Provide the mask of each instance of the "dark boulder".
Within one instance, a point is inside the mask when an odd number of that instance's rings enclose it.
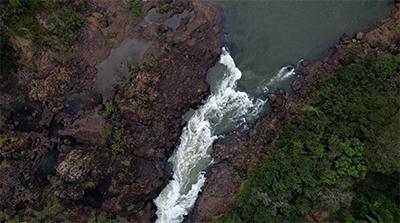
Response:
[[[283,102],[282,99],[279,98],[276,94],[272,93],[270,94],[269,95],[269,102],[271,106],[275,108],[276,107],[277,107],[281,106]]]
[[[302,87],[302,83],[299,79],[295,79],[291,85],[292,89],[295,91],[297,91],[301,89]]]
[[[309,65],[309,61],[305,60],[303,60],[302,59],[301,64],[303,67],[307,67]]]
[[[97,106],[97,105],[102,103],[102,97],[100,93],[94,93],[90,95],[89,96],[87,102],[88,106],[92,106],[91,107]]]

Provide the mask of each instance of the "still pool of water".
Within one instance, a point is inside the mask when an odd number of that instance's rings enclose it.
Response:
[[[277,73],[281,67],[289,64],[296,65],[302,59],[313,59],[324,54],[331,47],[338,42],[343,33],[351,37],[358,31],[364,30],[389,13],[388,1],[378,0],[366,0],[330,1],[326,0],[314,1],[283,1],[260,0],[256,1],[226,1],[225,28],[227,45],[239,69],[243,72],[243,76],[238,83],[238,89],[257,97],[265,92],[265,87],[272,91],[280,87],[287,89],[293,78],[282,81],[269,82]]]
[[[73,94],[65,100],[67,104],[71,105],[71,109],[70,113],[75,113],[82,108],[89,109],[87,105],[87,99],[90,94],[95,93],[101,93],[104,103],[113,96],[113,84],[120,84],[120,79],[128,73],[129,65],[140,63],[143,55],[148,48],[153,47],[151,42],[139,39],[125,39],[118,48],[111,49],[111,52],[109,57],[96,66],[97,72],[97,79],[92,89],[83,92],[79,94]],[[96,113],[94,117],[95,118],[102,119]]]

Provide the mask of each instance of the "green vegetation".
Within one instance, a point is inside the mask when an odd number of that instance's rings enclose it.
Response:
[[[176,8],[177,9],[180,7],[176,6],[176,7],[172,4],[168,3],[170,4],[164,4],[161,8],[162,10],[166,12],[170,10],[171,9]]]
[[[45,28],[51,31],[47,33],[37,19],[36,14],[39,4],[38,0],[11,0],[6,3],[2,3],[4,23],[8,28],[9,33],[14,36],[20,36],[23,38],[32,40],[34,42],[31,46],[32,52],[37,52],[39,48],[39,44],[46,44],[60,50],[69,51],[71,45],[76,39],[79,34],[78,28],[84,23],[84,19],[66,0],[65,4],[61,1],[50,1],[46,2],[46,7],[55,10],[47,19],[45,23]],[[64,7],[60,8],[60,3],[63,3]]]
[[[126,194],[129,190],[130,189],[130,185],[125,185],[122,190],[121,192],[122,194]]]
[[[85,3],[81,1],[51,0],[45,2],[45,7],[54,12],[47,18],[43,18],[44,23],[37,13],[40,2],[39,0],[10,0],[0,2],[1,18],[2,16],[0,47],[1,45],[1,77],[9,76],[15,73],[16,69],[19,65],[17,56],[12,45],[13,44],[23,49],[17,52],[22,55],[26,54],[30,55],[28,51],[35,53],[39,51],[42,45],[48,45],[60,50],[69,51],[71,46],[79,34],[79,27],[83,24],[85,20],[77,11],[77,7],[84,7]],[[33,66],[31,72],[37,72],[37,68]]]
[[[106,38],[114,38],[115,36],[115,34],[111,33],[107,33],[106,36]]]
[[[164,44],[164,49],[169,52],[170,51],[172,50],[171,46],[170,46],[166,44]]]
[[[142,7],[141,4],[141,0],[135,0],[137,1],[132,0],[128,0],[128,7],[127,11],[130,11],[134,13],[135,15],[135,16],[139,17],[141,14]]]
[[[121,161],[121,165],[122,164],[128,167],[130,166],[130,160],[124,160],[126,161]]]
[[[84,171],[85,173],[89,173],[90,171],[90,164],[93,158],[96,151],[96,149],[92,151],[87,157],[84,164]],[[103,137],[107,138],[106,137],[106,136],[103,135]],[[103,129],[103,133],[104,135],[104,131]]]
[[[64,181],[60,179],[55,179],[53,182],[53,188],[55,189],[64,184]]]
[[[45,43],[59,50],[70,51],[70,46],[73,44],[80,33],[78,28],[83,24],[85,20],[80,14],[73,10],[73,8],[69,6],[66,6],[61,9],[56,11],[47,19],[46,24],[50,27],[52,27],[50,35],[44,37]]]
[[[112,144],[110,148],[114,154],[120,152],[124,152],[124,149],[120,147],[125,144],[125,142],[122,138],[122,136],[124,129],[124,125],[116,122],[112,124],[108,123],[105,124],[102,134],[103,137],[107,138],[112,137]]]
[[[82,189],[87,190],[85,189],[91,188],[95,188],[98,184],[98,182],[93,180],[91,177],[89,180],[81,184]]]
[[[24,95],[20,95],[16,98],[16,102],[22,102],[23,103],[27,101],[27,97]]]
[[[99,24],[103,18],[103,15],[99,16],[101,17],[96,18],[96,20]]]
[[[39,5],[38,0],[12,0],[1,3],[2,13],[2,18],[5,24],[8,28],[9,33],[14,36],[20,36],[24,38],[29,39],[33,41],[37,41],[41,36],[41,26],[36,18],[36,11]]]
[[[103,137],[106,138],[110,137],[112,134],[113,127],[112,124],[108,123],[107,122],[104,126],[102,134]]]
[[[118,175],[119,180],[122,181],[124,179],[125,175],[126,174],[120,173]]]
[[[133,74],[138,72],[143,68],[141,64],[135,65],[134,63],[129,69],[129,73],[128,73],[126,78],[124,78],[121,82],[122,85],[125,86],[132,81],[132,76]]]
[[[399,222],[399,161],[400,110],[399,83],[400,57],[384,54],[374,61],[370,58],[362,56],[352,56],[353,63],[341,68],[335,75],[331,75],[320,82],[320,88],[304,107],[301,115],[296,118],[298,125],[288,123],[283,127],[281,137],[274,142],[266,159],[261,162],[254,177],[244,182],[241,191],[235,197],[236,205],[218,219],[222,222],[288,222],[311,221],[310,216],[317,211],[322,210],[329,213],[328,221],[351,222]]]
[[[130,205],[127,209],[129,211],[133,210],[134,206],[134,204]]]
[[[119,143],[115,143],[111,145],[111,149],[114,154],[119,152],[123,152],[125,151],[122,147],[121,149],[121,145]]]
[[[116,108],[113,104],[112,101],[109,101],[109,102],[105,104],[106,111],[106,115],[116,114],[117,113],[117,109]]]
[[[46,205],[42,211],[33,211],[34,215],[39,219],[44,219],[48,216],[51,215],[55,215],[61,212],[64,208],[60,203],[60,198],[53,196],[52,196],[46,201]]]

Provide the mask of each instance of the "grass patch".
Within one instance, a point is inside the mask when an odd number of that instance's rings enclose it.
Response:
[[[115,36],[115,34],[111,33],[107,33],[106,36],[106,38],[114,38]]]
[[[110,147],[113,153],[113,154],[121,152],[125,152],[125,151],[121,146],[125,144],[125,142],[122,137],[122,135],[124,131],[124,127],[122,124],[118,123],[110,124],[111,123],[106,123],[103,130],[102,135],[103,137],[107,138],[111,138],[112,143],[111,147]]]
[[[106,115],[116,114],[117,113],[117,109],[116,108],[113,104],[112,101],[109,101],[109,102],[105,104],[106,111]]]
[[[134,13],[135,15],[135,16],[139,17],[141,14],[142,8],[141,4],[141,0],[135,0],[137,1],[132,0],[128,0],[128,7],[127,11],[130,11]]]
[[[64,181],[60,179],[55,179],[53,182],[53,188],[55,189],[64,184]]]
[[[169,3],[168,4],[164,4],[161,8],[164,12],[170,11],[169,10],[174,8],[174,5]]]
[[[24,95],[20,95],[16,98],[16,102],[20,102],[23,103],[27,101],[27,97]]]

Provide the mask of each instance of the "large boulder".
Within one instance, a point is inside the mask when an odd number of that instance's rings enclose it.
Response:
[[[272,93],[268,95],[269,97],[269,102],[271,106],[275,108],[276,107],[277,107],[281,106],[283,102],[281,98],[279,98],[276,94]]]
[[[86,156],[85,158],[83,155],[83,151],[78,149],[75,149],[68,153],[63,161],[61,161],[57,167],[57,174],[59,178],[65,182],[74,183],[79,183],[84,182],[87,177],[88,177],[84,170],[85,170],[84,165]]]
[[[100,93],[94,93],[90,95],[89,96],[87,100],[87,102],[88,106],[92,107],[97,106],[97,105],[102,103],[102,97]]]
[[[295,79],[292,84],[291,86],[294,91],[297,91],[301,89],[302,88],[302,84],[300,80],[299,79]]]

